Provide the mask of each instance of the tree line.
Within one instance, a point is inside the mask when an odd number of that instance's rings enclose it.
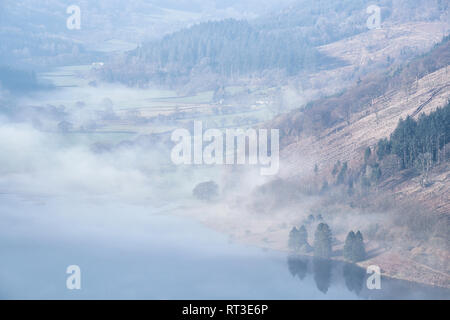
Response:
[[[430,165],[444,161],[447,159],[441,159],[439,151],[444,148],[446,144],[450,142],[450,101],[445,107],[439,108],[427,115],[422,113],[417,120],[409,116],[405,120],[400,119],[396,128],[389,138],[379,140],[377,146],[377,156],[381,161],[386,155],[393,154],[397,155],[400,159],[400,166],[402,169],[411,168],[415,166]]]
[[[151,41],[140,46],[126,55],[123,61],[117,61],[101,70],[100,75],[108,81],[120,81],[130,83],[148,81],[157,81],[161,83],[171,83],[181,79],[187,79],[194,74],[215,74],[233,79],[239,77],[249,75],[260,75],[267,70],[280,70],[289,76],[295,75],[304,70],[312,71],[340,63],[337,59],[329,57],[319,52],[308,40],[303,33],[290,30],[273,30],[241,20],[227,19],[220,21],[204,22],[168,35],[160,40]]]
[[[331,230],[328,224],[322,222],[317,225],[314,236],[314,244],[312,248],[308,242],[308,236],[306,228],[303,224],[298,230],[297,227],[293,227],[289,233],[288,246],[292,251],[305,253],[313,251],[315,257],[327,259],[331,257],[332,253],[332,247],[333,239]],[[366,256],[364,241],[362,233],[358,230],[357,232],[351,231],[348,234],[346,238],[343,251],[343,255],[345,259],[352,262],[356,262],[364,260]]]

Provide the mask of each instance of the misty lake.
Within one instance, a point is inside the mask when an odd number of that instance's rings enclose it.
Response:
[[[368,289],[367,281],[372,274],[354,264],[291,254],[283,249],[288,247],[320,247],[320,224],[327,224],[323,245],[332,243],[333,257],[371,257],[384,273],[390,268],[409,279],[448,284],[448,206],[448,121],[449,74],[449,10],[444,1],[253,1],[83,1],[73,4],[58,0],[46,1],[0,1],[0,300],[26,299],[63,300],[98,299],[278,300],[327,299],[365,300],[378,299],[450,299],[450,290],[381,276],[381,289]],[[70,288],[71,270],[80,271],[80,288]],[[304,227],[296,236],[294,227]]]
[[[115,175],[110,179],[95,177],[88,181],[101,186],[97,195],[90,198],[85,195],[90,193],[79,180],[103,168],[108,162],[102,162],[93,169],[79,173],[72,166],[73,176],[66,176],[67,167],[38,167],[42,175],[31,174],[28,181],[19,175],[11,180],[19,191],[0,195],[0,299],[450,299],[450,291],[382,277],[381,290],[369,290],[366,286],[367,272],[353,265],[332,261],[316,261],[308,257],[293,257],[284,252],[272,251],[232,242],[227,235],[213,231],[198,223],[177,214],[177,205],[166,200],[174,196],[165,189],[153,197],[163,196],[167,199],[157,204],[146,199],[139,203],[121,202],[114,192],[123,197],[122,181]],[[21,101],[26,105],[32,105],[37,101],[43,104],[64,105],[71,111],[80,99],[92,106],[101,105],[102,98],[111,97],[117,108],[136,107],[149,110],[172,107],[180,102],[172,97],[175,93],[117,87],[96,88],[88,86],[86,80],[78,77],[76,72],[84,72],[89,66],[66,67],[45,76],[58,86],[58,90],[41,93]],[[108,132],[103,132],[75,133],[61,137],[65,145],[99,142],[116,142],[137,135],[133,132]],[[126,180],[134,199],[145,198],[153,189],[144,189],[146,180],[130,180],[133,170],[126,172]],[[76,265],[81,268],[81,290],[70,290],[66,288],[67,266]],[[91,158],[88,154],[69,153],[67,160],[71,161],[73,156],[82,164]],[[47,178],[50,184],[61,181],[51,193],[45,192]],[[62,154],[50,149],[51,157],[59,159]],[[120,168],[134,165],[124,161],[117,163]],[[147,182],[162,180],[158,173]],[[42,161],[39,157],[27,159],[31,163]],[[46,196],[61,189],[60,196]],[[148,171],[155,166],[149,163],[143,168]],[[41,153],[45,153],[41,147],[49,144],[36,144]],[[81,191],[82,196],[73,194],[67,190]],[[198,97],[193,97],[195,103],[205,103]],[[177,176],[178,181],[192,178]],[[122,158],[115,154],[113,158]]]
[[[74,201],[70,199],[25,199],[15,196],[2,194],[0,199],[0,299],[400,299],[431,299],[450,298],[449,291],[381,277],[381,290],[367,290],[365,271],[352,265],[335,262],[318,262],[306,257],[288,257],[286,253],[270,251],[230,242],[226,236],[210,230],[192,221],[170,214],[175,208],[167,206],[156,208],[139,205],[125,205],[118,203],[103,204],[92,201]],[[81,290],[67,290],[66,285],[66,268],[70,265],[78,265],[81,270]]]

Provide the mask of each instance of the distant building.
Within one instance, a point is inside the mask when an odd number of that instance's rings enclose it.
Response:
[[[93,70],[94,68],[95,70],[98,69],[102,68],[104,65],[104,63],[102,62],[95,62],[91,65]]]

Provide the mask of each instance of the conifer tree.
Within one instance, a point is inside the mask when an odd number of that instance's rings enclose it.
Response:
[[[325,258],[329,258],[331,255],[332,249],[331,244],[332,238],[331,231],[329,227],[326,223],[320,223],[317,227],[315,234],[314,247],[314,254],[316,257]]]
[[[347,236],[344,247],[343,251],[343,255],[345,259],[350,261],[355,262],[361,261],[365,259],[366,255],[364,243],[362,233],[358,230],[356,234],[352,231],[350,231]]]
[[[353,246],[353,257],[355,262],[364,260],[366,258],[366,254],[364,242],[362,234],[359,229],[355,235],[355,242]]]
[[[308,234],[307,236],[307,231],[304,225],[303,225],[299,228],[298,235],[298,243],[299,247],[303,246],[307,244],[307,240]]]
[[[305,250],[306,251],[310,250],[310,246],[307,241],[308,236],[306,228],[303,224],[298,230],[296,227],[293,227],[291,231],[290,230],[288,245],[290,249],[297,251],[301,249]]]
[[[346,260],[353,261],[353,248],[355,241],[355,233],[352,231],[350,231],[347,236],[345,242],[343,251],[343,255]]]
[[[371,146],[367,147],[365,151],[364,158],[365,162],[367,162],[371,156],[371,149],[370,147]]]
[[[298,241],[299,233],[298,229],[294,226],[291,230],[289,234],[288,245],[289,248],[293,250],[297,250],[298,248]]]

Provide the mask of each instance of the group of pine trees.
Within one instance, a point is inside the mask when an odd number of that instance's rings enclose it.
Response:
[[[307,231],[305,226],[303,225],[298,229],[294,226],[290,232],[288,243],[289,248],[295,251],[305,253],[314,250],[314,256],[322,258],[328,258],[331,256],[332,248],[332,235],[331,230],[326,223],[319,223],[315,232],[314,246],[311,247],[308,242],[308,236]]]
[[[281,71],[288,76],[298,75],[301,71],[314,71],[343,63],[339,60],[321,53],[309,40],[304,28],[296,28],[295,30],[279,29],[274,25],[267,26],[248,22],[243,20],[226,19],[219,21],[212,21],[200,23],[165,36],[161,39],[145,43],[129,53],[125,57],[101,69],[98,74],[107,81],[119,81],[131,84],[148,81],[157,81],[161,83],[176,83],[185,81],[191,77],[200,74],[211,74],[233,79],[249,75],[263,75],[270,70],[272,74]],[[334,34],[335,32],[325,31]]]
[[[346,238],[343,251],[343,255],[345,259],[354,262],[365,260],[366,254],[362,233],[358,230],[356,234],[352,231],[349,232]]]
[[[308,44],[304,38],[295,33],[276,33],[266,31],[251,25],[246,21],[239,21],[231,19],[220,21],[213,21],[199,24],[187,29],[182,30],[169,35],[157,42],[149,43],[133,51],[134,56],[140,60],[152,65],[159,71],[168,71],[176,75],[190,72],[194,67],[202,65],[219,74],[232,77],[257,72],[268,69],[284,69],[290,74],[296,74],[301,70],[312,67],[323,60],[324,56],[312,46]]]
[[[317,227],[315,232],[314,247],[314,256],[321,258],[330,258],[332,251],[332,235],[331,230],[326,223],[320,223]]]
[[[298,230],[295,226],[290,230],[288,244],[290,249],[299,252],[308,252],[314,249],[314,256],[320,258],[330,258],[332,253],[332,233],[328,224],[322,222],[318,224],[315,233],[313,249],[309,244],[306,227],[303,224]],[[350,231],[346,238],[343,253],[344,258],[352,262],[356,262],[364,260],[366,256],[365,247],[363,237],[361,231],[354,232]]]
[[[295,251],[309,252],[311,248],[307,240],[307,236],[308,237],[306,228],[303,224],[298,230],[295,226],[290,232],[289,237],[288,247]]]
[[[400,159],[400,166],[402,169],[411,168],[421,164],[425,159],[431,164],[447,160],[441,159],[439,151],[450,142],[450,101],[444,108],[438,108],[433,112],[427,115],[422,114],[417,121],[409,116],[404,120],[401,118],[395,130],[391,135],[389,139],[380,139],[377,146],[377,154],[380,161],[385,156],[391,154],[397,155]]]

